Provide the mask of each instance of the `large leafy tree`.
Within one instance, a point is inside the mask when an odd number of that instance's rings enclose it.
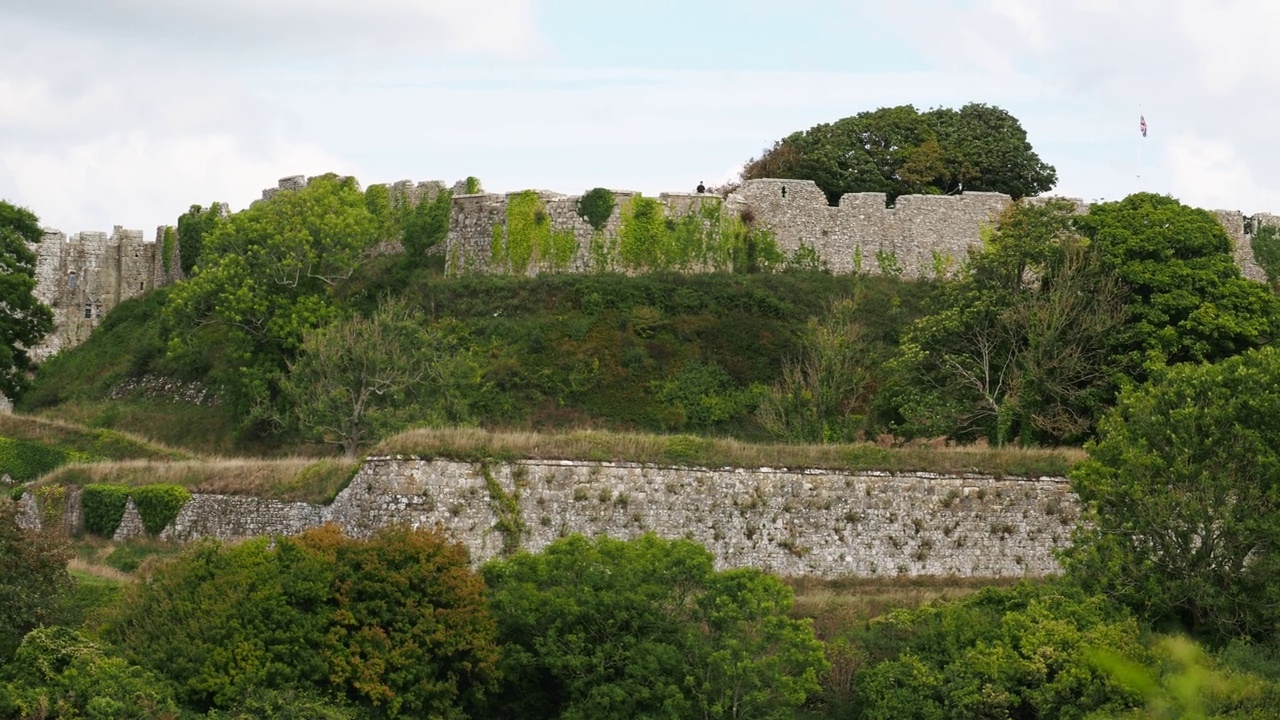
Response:
[[[300,355],[292,364],[282,387],[290,418],[313,440],[339,446],[347,457],[354,457],[361,447],[412,420],[456,424],[468,420],[465,388],[479,386],[480,365],[473,360],[462,326],[454,321],[431,322],[399,300],[385,300],[369,318],[354,316],[306,333]]]
[[[329,525],[292,538],[261,539],[230,547],[212,543],[198,545],[132,589],[111,635],[134,660],[173,681],[186,705],[194,709],[244,707],[280,699],[293,692],[307,698],[336,691],[340,705],[356,705],[369,717],[421,717],[460,718],[493,687],[497,658],[494,623],[488,611],[481,579],[470,567],[466,550],[440,533],[397,526],[381,529],[368,539],[350,539]]]
[[[892,197],[910,193],[933,194],[964,190],[1004,192],[1015,198],[1039,194],[1052,188],[1056,182],[1056,170],[1038,158],[1018,120],[998,107],[971,103],[958,110],[939,108],[922,114],[910,105],[877,109],[793,133],[744,166],[743,179],[771,177],[813,180],[833,204],[846,192],[882,192]]]
[[[684,540],[668,541],[649,535],[630,541],[573,536],[554,542],[540,554],[522,554],[484,566],[503,647],[504,689],[491,709],[492,715],[528,718],[663,717],[749,718],[783,716],[817,689],[817,675],[826,665],[809,623],[787,617],[792,593],[778,580],[755,570],[712,571],[712,558],[704,548]]]
[[[1149,383],[1123,390],[1115,409],[1100,422],[1097,441],[1089,448],[1089,457],[1072,471],[1073,486],[1090,510],[1065,561],[1069,574],[1090,589],[1098,589],[1128,604],[1155,621],[1177,621],[1190,630],[1225,639],[1242,635],[1273,636],[1280,624],[1280,586],[1274,581],[1280,569],[1280,407],[1280,352],[1270,346],[1213,364],[1186,364],[1157,370]]]
[[[1263,285],[1243,278],[1233,259],[1230,239],[1216,218],[1206,211],[1189,207],[1168,196],[1140,192],[1121,201],[1095,205],[1076,225],[1100,255],[1105,268],[1124,284],[1128,292],[1129,321],[1115,339],[1116,366],[1130,377],[1143,378],[1149,368],[1183,362],[1215,361],[1267,343],[1280,333],[1280,300]]]
[[[973,249],[960,277],[942,289],[930,314],[915,323],[906,334],[898,357],[891,364],[895,374],[888,390],[897,414],[896,429],[906,435],[984,436],[999,444],[1016,437],[1043,442],[1077,441],[1088,434],[1113,395],[1112,340],[1127,318],[1125,286],[1104,268],[1101,256],[1074,229],[1074,204],[1053,200],[1042,203],[1019,203],[1009,209],[981,248]]]
[[[379,239],[380,220],[371,212],[354,179],[328,175],[315,178],[303,189],[280,193],[218,223],[204,241],[197,272],[191,280],[175,287],[167,310],[174,334],[171,352],[211,357],[216,379],[238,411],[246,428],[252,428],[272,418],[287,363],[297,354],[306,333],[339,317],[332,299],[333,287],[353,272],[364,251]]]
[[[53,326],[52,311],[34,297],[36,256],[28,245],[41,242],[42,234],[37,217],[28,210],[0,200],[0,394],[15,398],[26,385],[26,373],[33,367],[27,350],[36,345]]]

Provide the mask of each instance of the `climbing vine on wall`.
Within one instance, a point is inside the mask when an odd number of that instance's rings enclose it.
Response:
[[[162,265],[166,276],[170,275],[176,243],[176,234],[173,227],[165,227],[163,232],[162,241]]]
[[[526,274],[531,266],[552,270],[563,270],[569,266],[577,250],[577,240],[572,230],[554,230],[545,202],[535,191],[528,190],[509,196],[507,201],[505,231],[501,225],[494,226],[490,256],[497,267],[506,267],[512,274]]]
[[[632,270],[651,271],[655,270],[765,272],[780,268],[785,260],[772,233],[723,212],[718,198],[705,198],[684,215],[669,217],[663,204],[656,199],[635,195],[622,206],[617,253],[623,267]]]

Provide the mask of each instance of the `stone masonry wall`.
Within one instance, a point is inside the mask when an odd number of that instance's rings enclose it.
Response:
[[[32,349],[32,359],[39,362],[67,347],[72,347],[84,341],[107,313],[119,303],[179,279],[181,273],[175,248],[169,270],[165,270],[161,252],[165,227],[158,228],[155,241],[144,240],[142,231],[125,229],[117,225],[110,235],[100,232],[82,232],[68,236],[57,230],[45,229],[42,241],[33,248],[37,255],[35,296],[54,310],[55,326],[40,346]]]
[[[756,179],[747,181],[724,199],[723,212],[752,215],[756,223],[773,231],[780,249],[789,256],[802,247],[812,248],[832,272],[882,274],[891,270],[909,278],[934,277],[955,272],[967,256],[968,248],[980,244],[982,227],[992,225],[1013,201],[1001,193],[970,192],[959,195],[903,195],[889,208],[884,193],[851,193],[843,196],[838,206],[830,206],[825,196],[811,180]],[[464,195],[454,197],[453,219],[447,245],[449,272],[505,272],[505,268],[490,267],[496,227],[500,238],[505,232],[507,195]],[[588,249],[593,231],[576,212],[577,197],[539,191],[554,230],[573,230],[579,249],[567,270],[577,272],[594,270]],[[1254,261],[1244,216],[1239,211],[1214,211],[1232,240],[1234,254],[1244,276],[1258,281],[1265,277]],[[658,196],[670,218],[684,215],[697,203],[719,196],[684,194],[665,194]],[[616,248],[620,208],[635,192],[615,191],[617,203],[602,236],[606,246]],[[1263,214],[1253,216],[1253,227],[1280,223],[1280,217]],[[1079,211],[1086,212],[1089,205],[1077,200]],[[528,270],[532,274],[541,269],[535,261]]]
[[[504,495],[517,498],[521,533],[518,546],[535,552],[571,532],[628,539],[651,531],[668,538],[689,538],[712,551],[718,567],[750,566],[785,575],[847,576],[946,575],[985,577],[1043,576],[1057,571],[1053,550],[1065,544],[1078,519],[1077,500],[1061,478],[1001,479],[979,475],[947,476],[928,473],[903,473],[683,468],[639,464],[562,461],[523,461],[483,467],[468,463],[383,457],[369,459],[329,507],[229,495],[195,495],[160,537],[180,541],[209,537],[228,539],[271,534],[294,534],[326,522],[334,522],[351,535],[362,536],[392,522],[421,527],[442,526],[480,562],[500,554],[506,539],[498,526],[503,504],[491,494],[486,471]],[[134,522],[131,531],[122,526],[118,539],[140,531]]]

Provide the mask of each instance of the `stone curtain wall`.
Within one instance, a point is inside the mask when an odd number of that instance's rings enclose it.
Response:
[[[752,566],[783,575],[849,576],[946,575],[981,577],[1043,576],[1057,571],[1053,550],[1066,544],[1079,516],[1078,502],[1062,478],[1000,479],[982,475],[944,476],[937,474],[681,468],[637,464],[560,461],[525,461],[484,466],[458,462],[371,457],[329,507],[229,495],[195,495],[160,537],[177,541],[294,533],[332,521],[354,536],[366,535],[385,524],[401,522],[420,527],[441,526],[469,548],[476,563],[497,556],[508,543],[536,552],[569,532],[629,538],[651,531],[668,538],[687,538],[707,546],[720,567]],[[141,532],[138,522],[122,523],[117,540]]]
[[[167,274],[160,257],[165,227],[158,228],[155,241],[146,241],[141,230],[128,230],[117,225],[110,235],[100,232],[81,232],[68,237],[58,230],[46,229],[41,243],[35,246],[37,283],[35,293],[38,299],[53,308],[56,326],[43,343],[32,351],[33,359],[39,362],[66,347],[72,347],[86,340],[92,330],[113,307],[124,300],[139,296],[156,287],[178,280],[181,272],[175,257]]]
[[[891,208],[884,193],[850,193],[842,197],[838,206],[831,206],[813,181],[799,180],[759,179],[746,181],[724,200],[724,212],[751,215],[758,224],[774,232],[779,248],[789,256],[802,247],[813,248],[832,272],[882,274],[899,271],[906,278],[930,278],[955,272],[967,256],[968,247],[980,245],[982,227],[992,225],[1013,201],[1008,195],[973,192],[956,195],[907,195],[898,197]],[[504,238],[507,202],[512,195],[470,195],[454,197],[452,226],[447,242],[448,271],[453,274],[469,272],[505,272],[505,268],[490,267],[495,230]],[[539,191],[554,230],[573,230],[579,248],[568,270],[579,272],[595,269],[588,249],[593,230],[576,213],[578,197]],[[1214,211],[1234,243],[1235,258],[1245,277],[1261,281],[1265,277],[1254,261],[1243,215],[1237,211]],[[658,198],[672,218],[687,214],[706,195],[662,194]],[[602,237],[616,249],[620,206],[635,193],[616,190],[617,202]],[[1280,217],[1260,213],[1252,218],[1255,226],[1280,223]],[[1080,212],[1088,211],[1088,204],[1076,200]],[[528,273],[535,274],[540,268],[533,264]]]

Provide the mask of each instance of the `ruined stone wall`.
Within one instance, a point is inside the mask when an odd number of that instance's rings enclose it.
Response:
[[[719,567],[753,566],[778,574],[823,576],[946,575],[985,577],[1043,576],[1057,571],[1053,550],[1065,544],[1078,519],[1078,502],[1062,478],[1002,479],[979,475],[947,476],[928,473],[904,473],[684,468],[637,464],[564,461],[523,461],[483,467],[468,463],[397,458],[370,458],[329,507],[229,495],[195,495],[161,537],[182,542],[206,536],[227,539],[274,534],[293,534],[330,521],[360,537],[392,522],[422,527],[442,526],[480,562],[498,555],[508,539],[499,528],[503,503],[492,494],[485,472],[519,505],[519,546],[536,552],[569,532],[629,539],[650,531],[667,538],[687,538],[707,546]],[[118,539],[140,531],[138,522],[122,523]]]
[[[32,350],[32,358],[39,362],[66,347],[72,347],[86,340],[105,314],[122,301],[139,296],[160,285],[176,280],[180,271],[174,272],[172,266],[177,265],[176,254],[169,273],[164,271],[161,255],[164,228],[158,229],[156,241],[145,241],[142,231],[125,229],[117,225],[110,235],[100,232],[81,232],[68,237],[58,230],[46,229],[42,241],[33,248],[37,255],[35,296],[54,310],[55,327],[40,346]]]
[[[747,181],[724,199],[723,212],[748,217],[759,226],[771,230],[781,251],[789,257],[802,248],[811,248],[833,273],[899,274],[908,278],[930,278],[953,273],[964,261],[970,247],[981,245],[982,227],[993,225],[1013,201],[1001,193],[970,192],[959,195],[907,195],[898,197],[890,207],[884,193],[851,193],[843,196],[838,206],[830,206],[824,193],[810,180],[757,179]],[[453,221],[447,243],[449,273],[508,271],[492,264],[494,243],[506,239],[506,205],[514,194],[455,196],[453,208]],[[578,197],[538,191],[554,230],[573,231],[579,249],[566,271],[579,272],[600,269],[590,250],[593,231],[576,212]],[[1262,271],[1254,261],[1244,216],[1239,211],[1214,211],[1233,241],[1233,252],[1245,278],[1264,280]],[[619,269],[616,255],[621,206],[636,193],[616,191],[617,203],[607,226],[596,238],[612,255],[607,269]],[[716,195],[665,194],[658,196],[669,217],[680,217]],[[1280,223],[1280,217],[1263,214],[1253,216],[1253,227]],[[531,275],[548,268],[535,262],[528,270]],[[1079,212],[1088,212],[1089,204],[1075,200]]]

